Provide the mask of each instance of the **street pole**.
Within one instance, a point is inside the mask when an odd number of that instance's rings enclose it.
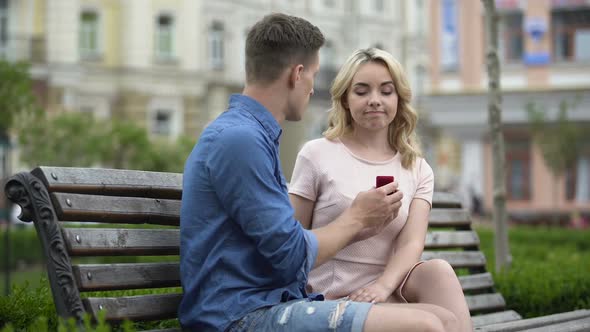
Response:
[[[11,268],[10,263],[11,259],[10,230],[11,223],[10,218],[10,212],[8,204],[5,204],[5,207],[2,212],[3,216],[6,221],[5,236],[5,251],[5,287],[5,295],[8,296],[10,292],[10,280]],[[8,177],[9,173],[8,169],[9,165],[10,140],[8,137],[4,138],[0,137],[0,146],[2,154],[2,183],[3,184],[5,179]],[[7,201],[5,198],[5,203]]]

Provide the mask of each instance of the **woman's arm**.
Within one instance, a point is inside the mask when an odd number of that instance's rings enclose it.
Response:
[[[385,302],[387,299],[400,284],[407,273],[414,264],[419,261],[423,251],[428,223],[428,219],[430,211],[430,206],[428,202],[422,199],[413,199],[409,209],[408,219],[397,239],[394,249],[394,253],[390,256],[384,272],[375,282],[356,291],[350,295],[351,300],[369,302]]]
[[[315,206],[315,202],[298,195],[294,194],[289,194],[290,201],[295,211],[294,217],[302,224],[303,228],[307,229],[311,229],[311,223],[313,212]]]

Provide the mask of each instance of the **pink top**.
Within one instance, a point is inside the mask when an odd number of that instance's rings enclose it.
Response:
[[[414,198],[422,199],[431,204],[433,193],[433,173],[431,168],[423,158],[417,158],[413,168],[408,170],[402,167],[399,153],[389,160],[376,162],[357,157],[338,139],[333,141],[323,138],[307,142],[298,154],[288,192],[315,201],[315,206],[312,217],[311,228],[324,226],[334,220],[348,207],[359,192],[367,190],[375,186],[376,175],[393,175],[399,184],[399,188],[404,195],[398,217],[380,233],[368,239],[354,243],[344,248],[330,261],[315,269],[310,273],[309,282],[313,292],[322,292],[329,298],[347,296],[353,291],[372,281],[381,274],[393,250],[394,242],[407,220],[410,204]]]

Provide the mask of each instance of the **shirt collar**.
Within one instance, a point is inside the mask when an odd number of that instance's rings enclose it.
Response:
[[[251,97],[240,94],[232,94],[230,98],[229,108],[236,108],[241,110],[243,109],[250,113],[263,127],[274,141],[277,141],[282,133],[282,129],[277,121],[267,108]]]

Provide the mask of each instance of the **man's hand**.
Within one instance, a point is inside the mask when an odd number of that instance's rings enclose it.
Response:
[[[319,244],[319,247],[314,266],[318,266],[334,256],[340,250],[351,243],[355,241],[357,236],[369,237],[378,233],[396,217],[401,206],[401,200],[403,195],[400,191],[394,192],[397,188],[397,181],[376,189],[375,188],[358,194],[349,208],[334,221],[322,227],[310,230],[315,234]]]
[[[371,236],[376,234],[397,217],[403,196],[402,192],[397,189],[398,185],[397,181],[378,188],[374,188],[364,192],[359,193],[351,204],[350,211],[352,217],[361,222],[367,231],[361,236],[367,238],[370,233],[374,232]]]

